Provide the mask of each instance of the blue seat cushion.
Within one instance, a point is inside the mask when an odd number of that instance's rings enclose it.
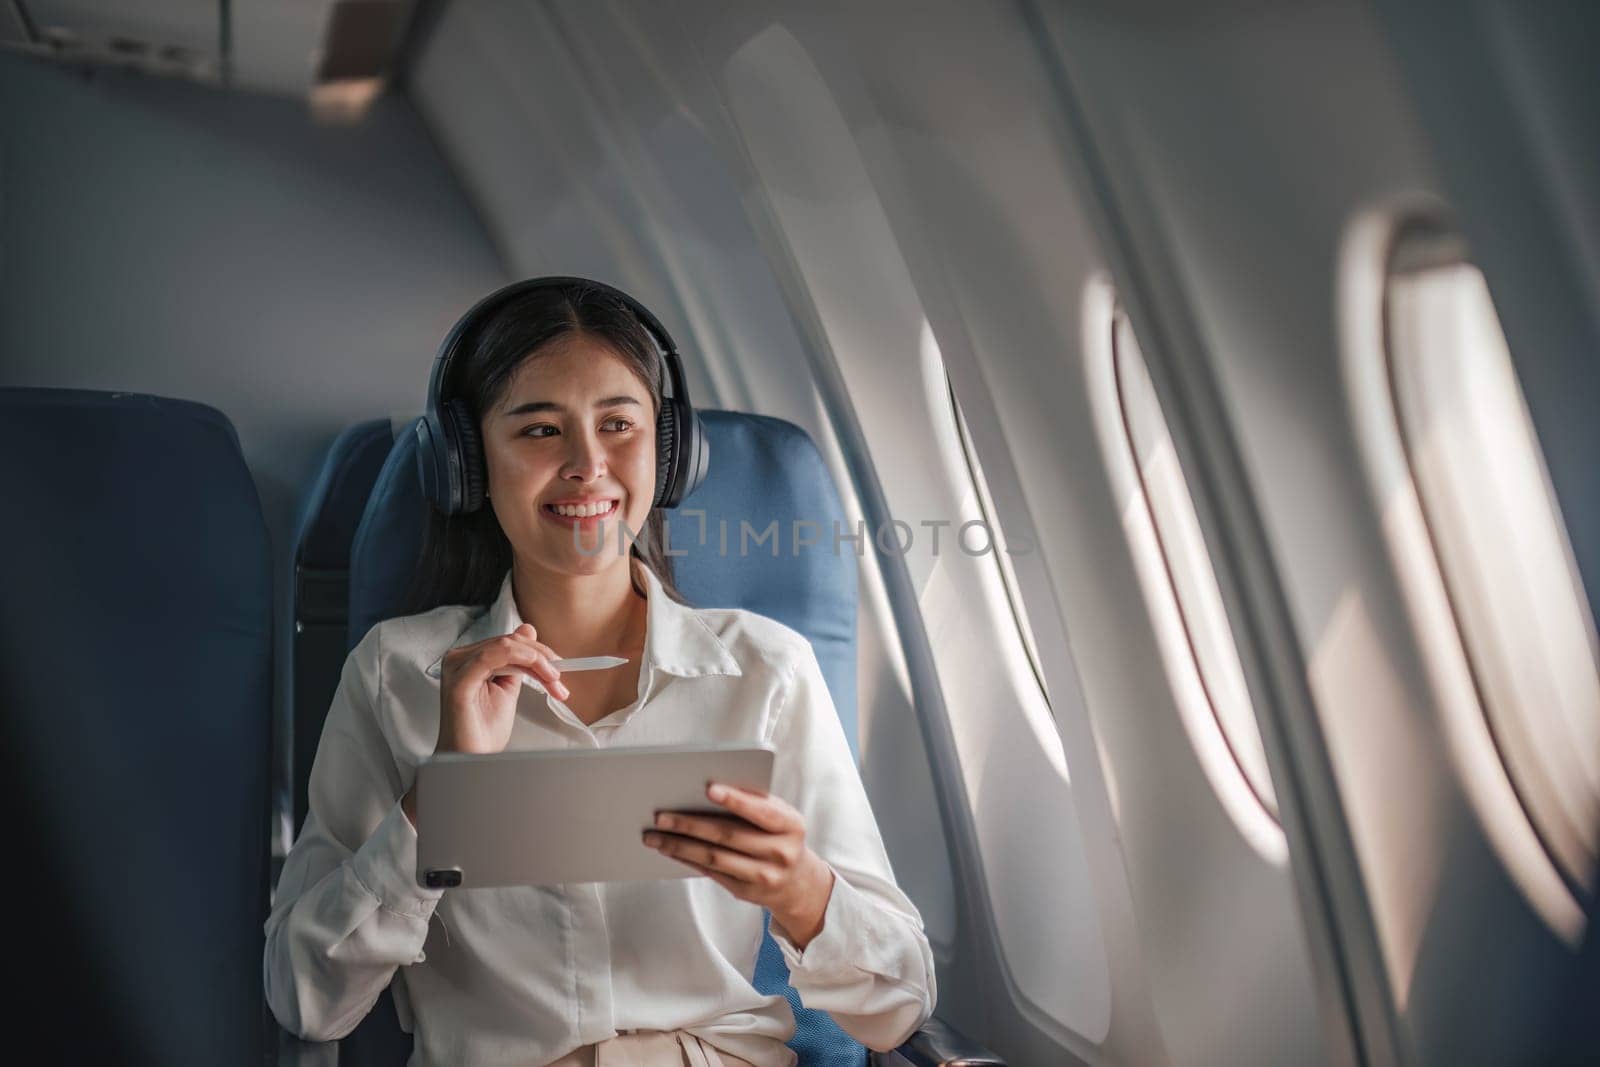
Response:
[[[715,410],[701,412],[711,448],[707,479],[677,510],[667,512],[671,551],[686,553],[672,559],[677,588],[697,607],[740,607],[780,621],[807,637],[815,652],[848,739],[857,758],[856,665],[857,556],[849,545],[835,549],[834,530],[845,530],[844,512],[837,490],[817,448],[803,428],[775,417]],[[797,549],[806,539],[817,543]],[[771,537],[757,542],[773,526]]]
[[[802,1067],[861,1067],[869,1061],[865,1047],[844,1032],[826,1012],[803,1007],[799,996],[790,983],[790,973],[781,950],[768,931],[762,939],[752,983],[756,990],[764,995],[781,994],[787,999],[795,1018],[796,1032],[787,1044],[796,1054]],[[770,913],[766,920],[770,927]]]
[[[295,564],[318,568],[347,568],[353,541],[373,487],[393,446],[394,436],[390,419],[380,418],[346,427],[329,446],[313,486],[304,499],[295,537]]]
[[[420,559],[428,510],[417,469],[417,445],[413,430],[418,420],[413,420],[399,432],[373,486],[350,550],[348,648],[353,648],[376,623],[403,614],[406,598]]]

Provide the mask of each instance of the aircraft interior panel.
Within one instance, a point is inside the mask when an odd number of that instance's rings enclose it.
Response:
[[[1099,25],[1061,15],[1058,24],[1100,153],[1097,164],[1115,185],[1116,214],[1138,256],[1150,306],[1133,321],[1158,324],[1174,353],[1164,372],[1190,405],[1194,449],[1232,466],[1212,520],[1231,534],[1258,520],[1282,587],[1279,623],[1293,626],[1304,653],[1305,713],[1314,701],[1319,742],[1299,733],[1311,721],[1284,722],[1296,751],[1282,775],[1317,799],[1335,782],[1344,815],[1305,835],[1318,849],[1360,1042],[1377,1062],[1460,1058],[1510,1061],[1572,1054],[1545,1012],[1572,987],[1573,950],[1541,923],[1490,842],[1491,831],[1465,794],[1479,770],[1452,755],[1447,719],[1428,690],[1422,656],[1400,591],[1411,584],[1385,550],[1390,498],[1373,499],[1361,475],[1366,393],[1352,397],[1346,387],[1346,348],[1374,337],[1371,321],[1383,315],[1383,261],[1351,253],[1372,213],[1396,220],[1448,196],[1422,116],[1407,103],[1409,71],[1386,39],[1383,17],[1358,5],[1329,4],[1291,20],[1241,4],[1203,29],[1208,48],[1194,47],[1196,28],[1179,18],[1140,20],[1151,6]],[[1140,84],[1138,105],[1121,96],[1112,122],[1109,88]],[[1222,158],[1272,159],[1272,168],[1219,168]],[[1248,485],[1256,519],[1246,513],[1235,478]],[[1489,915],[1496,915],[1493,935],[1474,936]]]

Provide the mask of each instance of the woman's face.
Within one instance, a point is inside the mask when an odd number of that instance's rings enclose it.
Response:
[[[656,473],[655,417],[650,392],[625,362],[607,346],[580,333],[560,340],[516,368],[501,400],[480,422],[487,464],[489,501],[519,561],[566,574],[594,574],[625,560],[631,538],[642,531],[653,498]],[[618,553],[618,521],[626,523]]]

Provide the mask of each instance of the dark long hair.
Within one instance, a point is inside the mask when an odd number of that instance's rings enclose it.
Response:
[[[501,402],[512,376],[526,360],[538,358],[557,342],[575,335],[588,335],[612,350],[646,386],[659,420],[664,378],[663,359],[650,334],[623,302],[593,286],[576,283],[534,289],[505,303],[480,326],[474,337],[462,338],[464,347],[451,367],[450,380],[441,384],[444,397],[465,399],[476,422]],[[423,546],[408,598],[408,614],[420,613],[445,604],[487,605],[493,601],[513,560],[512,548],[491,507],[486,503],[473,512],[447,517],[428,506]],[[675,586],[671,558],[665,552],[662,510],[653,506],[629,553],[650,568],[672,600],[687,602]],[[642,597],[645,593],[634,579],[634,587]]]

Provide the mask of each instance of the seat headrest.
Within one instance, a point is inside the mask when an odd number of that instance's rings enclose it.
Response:
[[[741,607],[783,622],[810,639],[854,752],[856,744],[856,642],[857,560],[852,543],[835,549],[834,533],[845,528],[843,506],[823,459],[807,433],[801,427],[774,417],[704,409],[701,414],[710,444],[711,466],[704,484],[677,509],[667,512],[672,552],[676,585],[696,607]],[[378,477],[351,550],[350,647],[377,622],[399,614],[420,552],[426,511],[417,474],[415,435],[403,430]],[[816,543],[797,549],[797,522],[800,539]],[[700,543],[701,511],[704,515],[705,544]]]
[[[312,487],[304,496],[294,538],[296,566],[324,569],[342,569],[348,566],[348,556],[370,489],[394,445],[394,433],[390,418],[379,418],[346,427],[330,445]]]

